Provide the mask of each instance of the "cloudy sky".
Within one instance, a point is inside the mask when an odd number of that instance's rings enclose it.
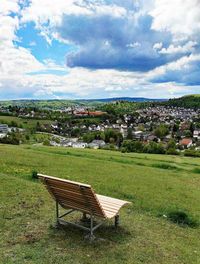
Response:
[[[158,98],[176,97],[187,94],[200,93],[200,0],[50,0],[0,0],[0,99],[39,98],[43,99],[52,98],[97,98],[123,96]]]

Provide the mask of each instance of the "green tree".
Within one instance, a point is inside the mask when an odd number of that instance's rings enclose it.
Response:
[[[83,141],[87,143],[88,143],[92,142],[95,138],[95,134],[91,132],[89,132],[83,135]]]
[[[132,140],[133,139],[133,135],[132,128],[128,128],[127,133],[127,138],[128,140]]]
[[[48,146],[50,146],[50,141],[47,139],[45,139],[43,143],[43,145]]]
[[[74,128],[71,132],[71,136],[75,137],[79,137],[80,136],[80,132],[81,132],[80,128]]]
[[[143,150],[144,146],[143,146],[142,142],[139,141],[125,140],[122,145],[121,147],[121,151],[124,152],[143,152]]]
[[[176,143],[174,139],[170,139],[170,140],[167,145],[167,149],[176,149]]]
[[[154,131],[154,133],[158,138],[162,138],[168,134],[169,132],[169,130],[167,126],[163,124],[161,124],[161,125],[157,127]]]
[[[151,141],[149,144],[145,145],[143,152],[147,153],[158,154],[165,154],[165,150],[163,145],[160,143],[158,143]]]
[[[192,132],[189,130],[185,130],[184,132],[184,136],[187,137],[192,137]]]

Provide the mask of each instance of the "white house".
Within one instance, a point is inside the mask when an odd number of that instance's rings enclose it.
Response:
[[[122,124],[120,130],[121,135],[122,133],[123,138],[127,137],[128,132],[128,128],[127,125]]]
[[[106,145],[105,141],[103,140],[93,140],[92,143],[98,145],[100,147],[102,147]]]
[[[72,148],[85,148],[89,145],[87,143],[83,142],[75,142],[73,143],[72,144]]]
[[[99,145],[91,142],[91,143],[88,144],[88,147],[94,149],[98,149],[99,147]]]
[[[2,138],[6,137],[7,134],[3,133],[0,133],[0,138]]]
[[[198,130],[194,130],[193,133],[193,138],[200,140],[200,129],[196,129]]]
[[[0,124],[0,133],[5,134],[9,133],[8,132],[8,125],[6,124]]]

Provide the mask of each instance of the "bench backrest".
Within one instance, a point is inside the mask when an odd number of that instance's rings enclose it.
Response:
[[[58,178],[41,174],[38,174],[38,176],[43,182],[51,195],[63,208],[68,209],[74,209],[90,214],[95,215],[93,216],[105,217],[105,215],[101,206],[95,194],[90,185]]]

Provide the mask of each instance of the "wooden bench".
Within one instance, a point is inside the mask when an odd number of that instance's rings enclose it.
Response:
[[[91,239],[94,238],[93,232],[102,224],[102,222],[94,226],[94,217],[103,218],[104,220],[107,219],[115,218],[115,226],[117,227],[119,220],[119,211],[121,207],[127,204],[130,204],[130,202],[97,194],[96,195],[94,191],[90,185],[85,184],[68,180],[58,178],[41,174],[38,174],[38,178],[42,180],[50,194],[56,202],[56,223],[65,225],[66,224],[71,224],[87,231],[89,231],[89,235]],[[90,215],[90,227],[70,222],[65,221],[61,218],[77,210],[83,213],[83,220],[87,220],[86,215]],[[65,214],[59,215],[59,205],[63,208],[68,210]]]

